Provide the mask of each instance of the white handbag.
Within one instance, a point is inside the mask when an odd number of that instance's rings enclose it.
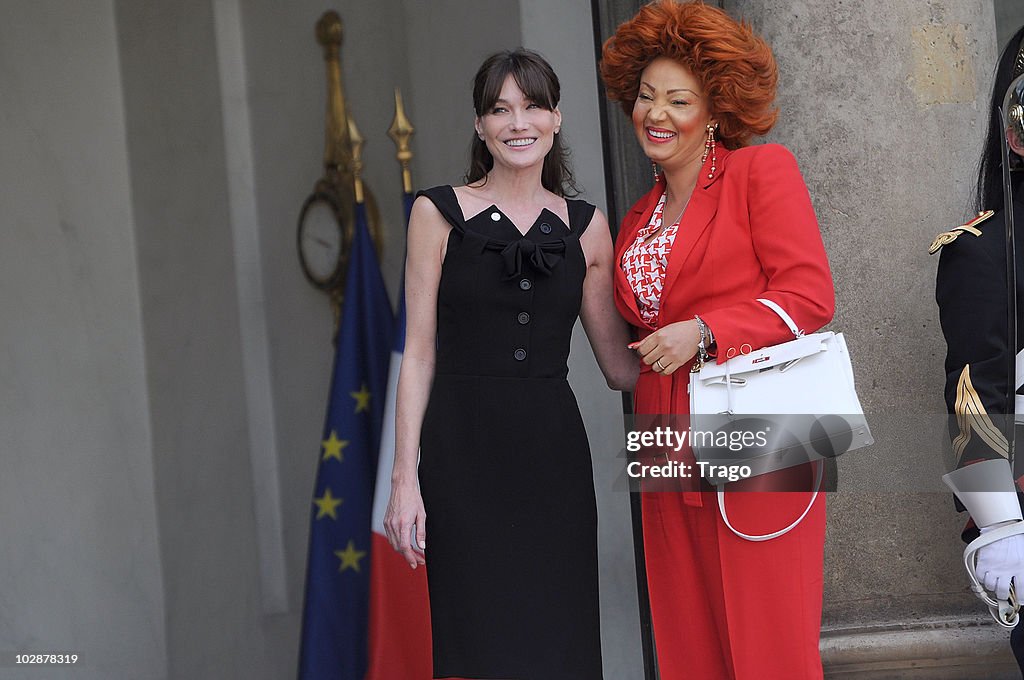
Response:
[[[726,515],[723,488],[718,486],[718,503],[724,521],[733,533],[748,540],[761,541],[781,536],[796,527],[812,507],[820,486],[823,459],[874,443],[855,389],[849,355],[843,333],[823,332],[805,335],[783,309],[771,300],[757,299],[781,317],[796,339],[731,358],[722,364],[708,363],[695,366],[690,376],[691,447],[705,479],[717,485],[730,480],[729,476],[704,474],[713,469],[745,467],[745,478],[817,460],[814,493],[804,513],[785,529],[764,535],[747,535],[735,529]],[[732,434],[744,430],[747,443],[758,427],[757,446],[730,447],[722,445]]]

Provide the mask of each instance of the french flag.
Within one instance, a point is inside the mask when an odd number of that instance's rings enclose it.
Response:
[[[426,571],[423,567],[412,570],[402,556],[391,547],[384,532],[384,517],[390,495],[395,446],[395,410],[398,378],[404,349],[406,323],[404,285],[404,279],[399,294],[394,343],[391,356],[372,514],[371,534],[372,556],[370,567],[369,664],[365,680],[431,680],[432,674],[431,639]],[[413,196],[406,192],[404,199],[406,223],[412,206]]]

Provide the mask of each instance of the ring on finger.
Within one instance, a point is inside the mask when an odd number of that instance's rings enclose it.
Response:
[[[667,367],[663,365],[660,358],[655,361],[654,366],[659,370],[657,371],[663,372],[665,371]]]

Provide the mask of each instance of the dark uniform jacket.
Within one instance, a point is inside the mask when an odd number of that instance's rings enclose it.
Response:
[[[1007,404],[1007,337],[1006,234],[1003,213],[985,211],[967,224],[939,235],[932,244],[931,253],[941,250],[936,283],[936,294],[941,326],[947,345],[945,399],[950,418],[950,434],[957,468],[982,460],[1008,457],[1007,435],[1012,431],[1014,404]],[[1017,341],[1014,355],[1021,350],[1024,337],[1024,239],[1016,244]],[[1015,209],[1015,225],[1024,225],[1024,201],[1019,201],[1020,208]],[[1013,476],[1019,480],[1024,467],[1018,459]]]

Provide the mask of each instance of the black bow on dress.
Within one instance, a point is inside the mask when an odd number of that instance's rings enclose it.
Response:
[[[488,249],[499,250],[504,260],[507,275],[506,280],[521,276],[523,272],[523,260],[525,256],[532,267],[537,273],[548,276],[556,265],[562,261],[566,247],[564,239],[549,241],[539,244],[526,237],[510,242],[491,241],[488,245]]]

